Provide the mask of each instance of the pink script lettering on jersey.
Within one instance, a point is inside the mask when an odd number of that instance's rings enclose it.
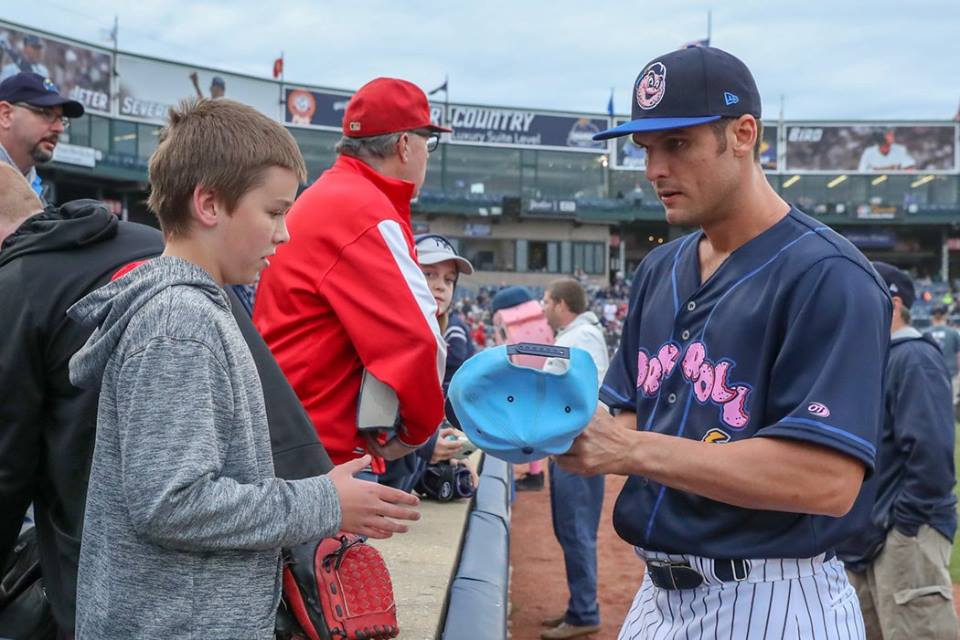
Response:
[[[698,340],[689,345],[681,361],[679,344],[667,342],[653,356],[643,349],[638,351],[638,363],[637,388],[647,397],[657,396],[663,381],[671,375],[679,362],[682,376],[691,385],[695,398],[700,404],[713,403],[721,408],[721,419],[727,425],[735,429],[743,429],[749,421],[746,405],[751,386],[729,382],[729,374],[735,363],[727,359],[722,359],[715,363],[708,359],[705,345]]]

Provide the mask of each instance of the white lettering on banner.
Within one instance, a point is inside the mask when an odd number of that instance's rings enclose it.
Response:
[[[792,127],[789,130],[789,142],[818,142],[822,139],[823,133],[823,128],[818,128]]]
[[[71,99],[75,100],[92,109],[107,111],[109,108],[109,99],[108,94],[84,88],[78,86],[74,86],[69,95]]]
[[[119,114],[152,119],[165,119],[168,105],[160,103],[139,100],[131,96],[126,96],[122,102]]]
[[[452,106],[450,120],[454,128],[458,127],[467,129],[476,128],[514,132],[528,132],[536,115],[532,112],[513,111],[468,107]],[[462,135],[457,135],[456,139],[464,139]]]

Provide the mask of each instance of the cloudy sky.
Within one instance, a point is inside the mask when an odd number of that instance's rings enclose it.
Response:
[[[874,0],[870,3],[846,0],[747,0],[714,4],[691,0],[658,1],[568,0],[468,0],[449,2],[417,0],[202,0],[190,3],[165,0],[87,0],[82,3],[46,0],[35,2],[3,2],[0,19],[102,44],[116,14],[119,18],[121,50],[268,77],[274,57],[285,51],[287,80],[351,90],[378,75],[402,76],[430,89],[449,77],[451,101],[603,113],[612,87],[618,114],[629,111],[628,97],[636,74],[649,58],[707,35],[707,11],[712,9],[712,43],[737,55],[752,68],[762,95],[765,118],[778,118],[782,99],[786,119],[951,119],[960,102],[960,0]]]

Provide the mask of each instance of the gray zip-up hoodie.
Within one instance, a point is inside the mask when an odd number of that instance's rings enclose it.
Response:
[[[227,295],[200,267],[179,258],[160,256],[75,303],[68,315],[80,323],[98,326],[84,347],[70,360],[70,381],[81,388],[101,385],[96,438],[85,515],[78,580],[76,638],[83,639],[173,638],[220,639],[272,638],[281,586],[279,548],[334,534],[339,529],[341,512],[336,490],[328,476],[291,481],[275,479],[262,392],[255,365],[231,313]]]

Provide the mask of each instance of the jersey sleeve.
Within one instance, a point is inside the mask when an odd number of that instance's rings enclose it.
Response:
[[[837,257],[822,260],[799,278],[784,312],[784,332],[779,353],[773,364],[768,391],[768,415],[782,416],[779,420],[759,430],[756,435],[805,441],[838,450],[863,462],[869,471],[873,469],[883,410],[882,385],[889,343],[892,308],[889,298],[873,275],[849,259]]]
[[[365,368],[395,392],[399,401],[402,429],[398,436],[403,444],[419,447],[428,440],[442,421],[444,404],[442,385],[445,370],[446,348],[436,316],[437,307],[421,270],[412,256],[412,249],[397,221],[386,220],[371,228],[345,248],[337,262],[326,274],[320,287],[347,333]]]
[[[634,276],[629,296],[629,309],[622,328],[621,341],[612,359],[599,391],[599,399],[610,408],[628,411],[636,411],[637,395],[637,356],[638,352],[637,335],[643,296],[640,272],[642,265]]]

